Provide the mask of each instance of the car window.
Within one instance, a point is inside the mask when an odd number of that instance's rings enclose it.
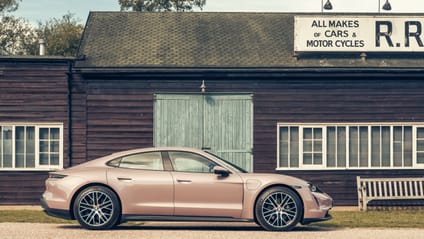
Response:
[[[208,173],[212,173],[212,171],[213,167],[217,165],[216,163],[206,158],[196,154],[185,152],[169,152],[169,156],[173,166],[174,170],[174,171],[185,172]]]
[[[150,152],[148,153],[143,153],[122,157],[122,159],[119,166],[121,168],[138,169],[149,170],[164,170],[161,154],[160,152]]]

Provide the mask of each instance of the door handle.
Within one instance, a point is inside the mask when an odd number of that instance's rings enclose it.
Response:
[[[118,177],[117,179],[120,181],[130,181],[133,179],[131,178],[126,178]]]
[[[177,179],[178,184],[179,183],[188,184],[192,182],[191,180],[185,180]]]

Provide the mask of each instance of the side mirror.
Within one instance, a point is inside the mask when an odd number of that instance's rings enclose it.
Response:
[[[219,175],[223,177],[227,177],[230,173],[230,171],[220,166],[214,166],[212,170],[214,174],[215,174]]]

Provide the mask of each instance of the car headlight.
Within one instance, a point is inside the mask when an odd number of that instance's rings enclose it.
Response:
[[[52,179],[62,179],[66,177],[67,175],[60,174],[54,173],[49,173],[49,178]]]
[[[308,186],[311,192],[323,193],[318,187],[310,183],[308,183]]]

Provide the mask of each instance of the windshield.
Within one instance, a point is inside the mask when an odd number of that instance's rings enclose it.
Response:
[[[226,166],[231,168],[236,171],[242,173],[249,173],[246,170],[230,162],[215,154],[211,152],[207,151],[204,151],[207,153],[221,160]]]

